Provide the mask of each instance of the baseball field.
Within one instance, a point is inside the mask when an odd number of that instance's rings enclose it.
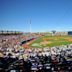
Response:
[[[63,45],[72,44],[72,36],[44,36],[39,38],[38,38],[34,40],[29,43],[28,44],[29,47],[33,47],[40,48],[46,47],[57,46]]]

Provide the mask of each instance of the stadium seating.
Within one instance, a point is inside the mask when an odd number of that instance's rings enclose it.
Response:
[[[68,45],[56,46],[48,48],[41,48],[43,49],[37,48],[32,48],[24,49],[20,44],[22,43],[19,43],[23,41],[21,40],[25,40],[32,38],[32,37],[29,38],[29,34],[25,35],[27,36],[23,35],[11,35],[5,36],[1,35],[0,38],[0,72],[72,72],[72,45],[70,44]],[[32,35],[33,37],[35,36],[33,35]],[[37,36],[38,38],[38,35]]]

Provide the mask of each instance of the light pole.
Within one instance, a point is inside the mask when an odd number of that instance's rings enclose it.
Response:
[[[30,39],[31,37],[31,19],[30,21]]]
[[[30,21],[30,34],[31,32],[31,19]]]

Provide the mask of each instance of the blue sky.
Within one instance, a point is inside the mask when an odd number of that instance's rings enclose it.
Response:
[[[0,30],[14,30],[27,32],[30,31],[30,19],[31,21],[31,30],[32,32],[45,31],[50,31],[54,30],[59,31],[65,31],[72,30],[72,0],[0,0]]]

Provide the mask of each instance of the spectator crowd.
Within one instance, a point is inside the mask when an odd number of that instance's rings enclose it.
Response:
[[[29,35],[30,35],[30,38],[35,38],[40,36],[38,34],[37,37],[34,33],[34,35],[27,34],[28,35],[9,35],[3,36],[5,35],[0,35],[0,72],[72,72],[72,44],[59,46],[50,47],[42,48],[32,48],[24,49],[21,45],[20,47],[20,43],[22,40],[26,40],[29,39]]]

